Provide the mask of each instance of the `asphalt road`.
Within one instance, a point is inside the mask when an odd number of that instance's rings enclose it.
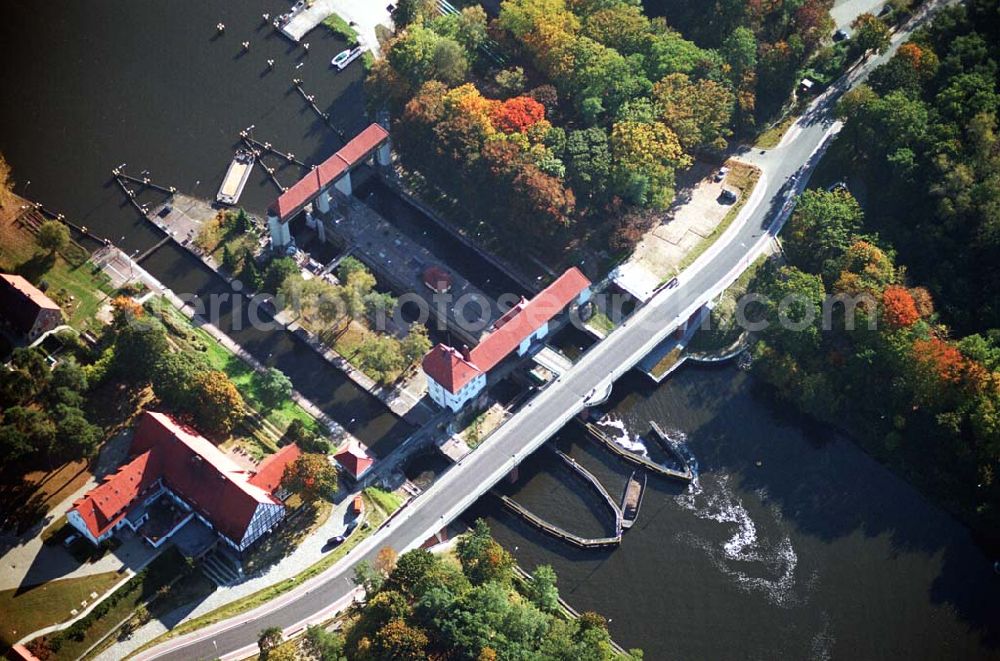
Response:
[[[393,520],[329,570],[288,593],[252,611],[164,643],[141,654],[136,658],[181,660],[227,658],[255,643],[261,629],[277,625],[290,634],[314,620],[329,616],[329,605],[345,598],[354,588],[351,578],[356,563],[373,559],[378,550],[388,545],[400,552],[414,548],[464,511],[524,457],[538,448],[582,408],[582,400],[593,390],[622,375],[696,309],[738,275],[781,227],[792,195],[803,188],[823,146],[837,129],[831,109],[839,95],[865,77],[874,67],[888,59],[895,47],[949,0],[932,1],[894,38],[893,50],[856,68],[839,84],[817,99],[778,147],[765,153],[747,152],[741,156],[762,168],[763,175],[752,197],[736,221],[702,257],[681,275],[678,287],[660,292],[606,339],[593,346],[574,367],[540,393],[491,436],[490,440],[442,475],[426,492],[397,514]]]

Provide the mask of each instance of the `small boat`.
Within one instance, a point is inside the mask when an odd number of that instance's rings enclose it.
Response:
[[[255,161],[254,154],[250,151],[241,149],[235,155],[226,173],[217,195],[217,202],[228,205],[236,205],[248,180]]]
[[[642,482],[636,477],[636,473],[634,470],[625,488],[621,507],[622,513],[622,529],[627,530],[632,526],[637,518],[646,484],[646,474],[642,472]]]
[[[339,70],[343,70],[348,65],[355,60],[360,57],[363,52],[362,48],[360,46],[345,50],[337,54],[331,61],[331,65],[335,67]]]

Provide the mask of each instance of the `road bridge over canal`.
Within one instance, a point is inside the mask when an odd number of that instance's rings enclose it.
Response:
[[[286,594],[247,613],[162,644],[135,657],[141,659],[242,658],[255,652],[258,633],[266,627],[279,626],[289,635],[329,616],[330,605],[353,590],[352,570],[360,561],[371,561],[382,547],[390,546],[401,553],[416,547],[458,516],[526,457],[535,451],[583,408],[585,397],[604,383],[621,377],[703,305],[727,287],[772,241],[789,213],[793,196],[802,189],[829,140],[839,129],[831,110],[841,94],[865,78],[875,66],[884,62],[914,29],[924,24],[935,11],[951,3],[947,0],[932,0],[893,39],[893,49],[855,69],[815,101],[790,130],[780,146],[763,154],[744,155],[764,172],[754,192],[734,223],[707,252],[682,274],[677,288],[662,290],[605,339],[592,347],[570,370],[561,375],[490,436],[489,440],[442,475],[425,493],[410,504],[387,525],[359,545],[337,565]]]

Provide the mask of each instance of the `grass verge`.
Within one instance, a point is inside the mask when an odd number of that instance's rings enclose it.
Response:
[[[758,135],[754,146],[759,149],[769,149],[777,147],[785,133],[798,118],[798,115],[790,114]]]
[[[387,518],[386,514],[370,500],[366,498],[366,508],[368,515],[365,523],[341,545],[298,575],[258,591],[244,598],[182,623],[138,649],[135,654],[168,640],[251,610],[281,595],[323,572],[345,556],[376,530]]]
[[[390,515],[400,508],[403,504],[403,499],[395,493],[386,491],[375,487],[369,487],[364,490],[364,494],[384,511]]]
[[[739,214],[753,190],[761,174],[759,168],[743,163],[730,163],[731,168],[726,180],[727,184],[740,190],[739,198],[728,211],[722,220],[710,234],[706,236],[684,256],[677,268],[677,272],[681,272],[689,266],[715,242],[728,228]]]
[[[347,46],[352,48],[358,45],[359,41],[358,39],[359,35],[343,18],[336,14],[332,14],[322,22],[328,29],[336,35],[342,38],[347,42]]]

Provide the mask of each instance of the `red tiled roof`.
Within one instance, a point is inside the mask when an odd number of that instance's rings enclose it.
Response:
[[[482,373],[475,365],[464,359],[459,351],[446,345],[438,343],[422,360],[422,367],[425,373],[446,389],[453,393],[457,392],[470,381]]]
[[[373,458],[368,454],[367,448],[355,439],[351,439],[345,446],[334,455],[334,459],[346,470],[351,473],[353,477],[357,478],[367,470],[374,462]]]
[[[73,503],[73,507],[80,515],[95,538],[102,535],[122,518],[138,496],[156,481],[159,473],[148,470],[152,452],[146,451],[120,467],[114,475],[106,477],[104,482]]]
[[[248,474],[214,445],[191,428],[179,424],[165,414],[148,411],[143,414],[134,432],[131,450],[136,457],[100,486],[73,505],[96,538],[123,517],[136,497],[159,478],[173,491],[214,525],[217,530],[235,542],[241,541],[259,504],[279,504],[266,489],[251,483]]]
[[[10,274],[0,274],[0,313],[22,334],[28,333],[34,325],[40,311],[44,309],[59,311],[59,306],[22,276]]]
[[[434,347],[425,357],[422,364],[425,372],[433,379],[454,394],[479,373],[488,372],[516,349],[521,342],[561,311],[591,284],[578,268],[573,266],[537,295],[529,301],[522,300],[495,323],[491,332],[471,351],[468,359],[464,359],[457,351],[441,344]]]
[[[436,265],[432,265],[425,269],[422,275],[422,278],[425,285],[436,292],[442,293],[450,290],[453,284],[453,279],[450,273],[442,267]]]
[[[293,443],[282,448],[277,452],[266,458],[259,466],[257,471],[250,479],[250,483],[272,493],[279,487],[286,467],[292,463],[302,455],[302,450]]]
[[[373,123],[356,136],[343,147],[282,194],[277,200],[274,208],[281,220],[286,220],[299,211],[326,186],[363,160],[380,144],[389,136],[388,132],[377,123]]]

